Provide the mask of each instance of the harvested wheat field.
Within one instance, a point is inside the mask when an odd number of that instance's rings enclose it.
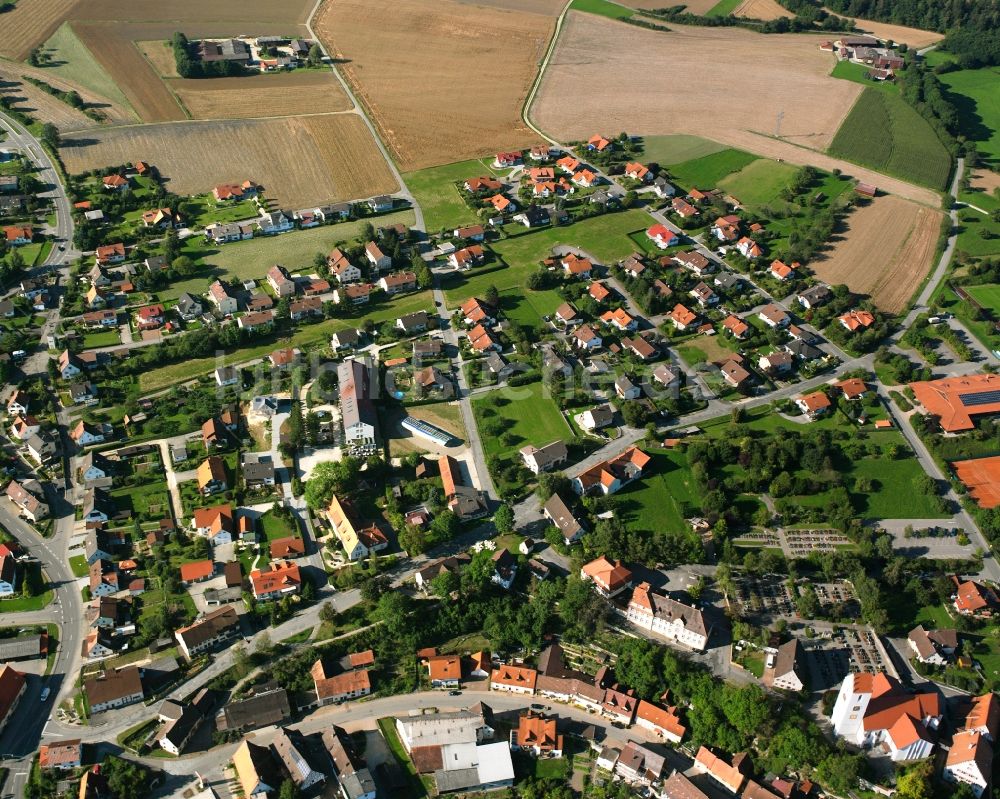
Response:
[[[556,138],[577,139],[590,135],[596,119],[604,129],[670,133],[707,134],[720,142],[719,131],[751,129],[773,135],[779,112],[783,112],[780,137],[817,150],[825,150],[863,87],[830,77],[831,57],[817,49],[822,37],[811,35],[763,35],[739,28],[714,28],[671,25],[671,33],[644,30],[591,14],[570,11],[531,111],[533,121]],[[752,97],[752,112],[747,104],[733,100]],[[725,53],[724,57],[705,57],[711,53]]]
[[[880,196],[868,205],[857,208],[847,217],[848,232],[831,249],[809,264],[819,278],[831,284],[845,283],[852,291],[871,295],[878,307],[892,314],[902,311],[930,269],[941,227],[942,212],[895,197]]]
[[[30,104],[38,109],[45,121],[51,121],[62,130],[75,130],[96,126],[97,122],[53,96],[29,83],[20,80],[24,77],[31,77],[42,81],[62,91],[76,91],[86,103],[103,116],[105,121],[112,124],[135,122],[135,117],[128,108],[118,103],[112,102],[102,95],[49,69],[32,67],[26,64],[16,64],[8,62],[0,62],[0,80],[22,81],[22,86],[16,91],[28,99]]]
[[[147,22],[183,22],[182,29],[186,31],[190,24],[206,22],[240,23],[246,21],[279,25],[287,24],[296,25],[305,23],[315,0],[206,0],[173,0],[167,4],[159,0],[85,0],[75,9],[69,18],[81,20]],[[230,36],[252,32],[241,24],[240,30],[230,30]],[[276,35],[287,34],[293,32],[284,29],[270,31]]]
[[[323,114],[348,110],[354,107],[331,71],[302,71],[282,74],[210,79],[172,80],[166,81],[194,119],[245,119],[303,114]]]
[[[363,102],[403,171],[454,162],[503,150],[534,145],[538,137],[524,125],[519,113],[555,23],[551,15],[460,3],[455,0],[327,0],[314,26],[331,53],[346,60],[339,67]]]
[[[283,207],[295,207],[331,201],[341,201],[397,191],[398,186],[362,119],[353,114],[263,120],[192,122],[112,128],[64,138],[60,152],[71,175],[112,164],[141,159],[155,164],[174,193],[193,194],[205,192],[216,184],[251,179],[263,185],[267,194]]]
[[[767,21],[790,16],[792,14],[775,0],[744,0],[733,11],[733,16]]]
[[[499,9],[542,14],[554,17],[558,17],[566,3],[565,0],[458,0],[465,5],[473,5],[493,9]],[[663,2],[663,0],[644,0],[648,2]]]
[[[169,42],[163,39],[158,40],[138,41],[134,43],[159,76],[169,78],[180,78],[176,68],[176,60]]]
[[[13,109],[54,124],[62,132],[83,130],[96,127],[98,123],[50,94],[21,79],[21,72],[16,65],[0,62],[0,96],[13,100]]]
[[[914,48],[922,48],[940,41],[944,38],[944,34],[936,32],[897,25],[848,17],[826,9],[830,13],[845,19],[851,20],[860,32],[868,33],[880,39],[904,43]]]
[[[180,120],[186,118],[183,110],[149,62],[132,39],[132,26],[107,23],[88,23],[74,22],[71,29],[112,78],[143,121],[156,122]]]
[[[77,4],[79,0],[19,0],[13,10],[0,15],[0,55],[18,61],[26,59],[32,50],[50,37]]]

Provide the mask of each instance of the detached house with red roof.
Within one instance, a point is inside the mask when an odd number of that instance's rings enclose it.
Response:
[[[275,599],[291,594],[297,594],[300,590],[302,581],[299,566],[289,561],[275,561],[263,569],[256,569],[250,572],[251,587],[254,597],[259,601]]]
[[[662,249],[666,249],[679,243],[679,236],[662,224],[656,224],[647,229],[646,234],[649,239],[655,243],[658,248]]]
[[[498,152],[495,156],[493,166],[497,168],[507,168],[516,166],[523,163],[523,157],[521,151],[510,151],[506,152]]]
[[[838,317],[838,320],[843,327],[850,332],[854,332],[858,330],[865,330],[874,324],[875,318],[873,314],[865,310],[853,310]]]
[[[574,491],[579,495],[598,494],[611,495],[642,476],[643,469],[649,462],[650,456],[633,446],[616,457],[590,468],[573,479],[572,484]]]
[[[988,617],[993,616],[1000,604],[997,595],[992,588],[972,580],[961,582],[955,574],[952,579],[956,589],[954,604],[956,611],[963,615],[969,616]]]
[[[490,689],[505,692],[530,695],[534,693],[537,677],[537,671],[531,668],[505,664],[500,666],[491,673],[490,682]]]
[[[641,163],[635,162],[628,162],[625,167],[624,173],[626,177],[643,182],[648,182],[652,180],[653,176],[649,169]]]
[[[858,746],[871,747],[883,744],[894,762],[923,759],[932,753],[938,727],[943,717],[943,710],[938,692],[911,694],[902,689],[898,681],[883,672],[848,674],[841,687],[831,717],[836,735]]]
[[[963,731],[954,736],[942,774],[943,779],[953,784],[962,783],[969,785],[976,798],[981,797],[989,785],[992,773],[993,748],[991,742],[978,731]]]
[[[598,134],[594,134],[587,142],[587,149],[592,151],[603,152],[613,146],[611,141]]]

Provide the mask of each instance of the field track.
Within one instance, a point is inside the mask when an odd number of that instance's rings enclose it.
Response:
[[[552,14],[538,14],[446,0],[327,0],[314,26],[330,52],[344,59],[339,69],[355,89],[403,172],[536,144],[538,138],[524,125],[519,113],[554,25]]]
[[[263,185],[268,196],[284,208],[296,208],[331,201],[341,201],[396,191],[398,187],[362,120],[354,113],[310,117],[259,120],[192,122],[112,128],[65,137],[61,153],[69,173],[74,174],[103,166],[141,159],[157,165],[170,190],[180,194],[202,193],[219,183],[251,179]]]
[[[895,314],[903,309],[931,267],[941,226],[942,213],[898,198],[885,196],[876,198],[871,204],[855,209],[847,218],[848,230],[831,250],[809,264],[819,278],[831,284],[844,283],[853,291],[871,295],[880,309]]]

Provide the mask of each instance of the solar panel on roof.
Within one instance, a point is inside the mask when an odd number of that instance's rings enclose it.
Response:
[[[977,406],[995,403],[1000,403],[1000,390],[988,390],[990,391],[975,392],[959,394],[959,398],[962,404],[967,407],[973,406]]]

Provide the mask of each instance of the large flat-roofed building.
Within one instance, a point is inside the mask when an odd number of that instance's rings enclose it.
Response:
[[[957,432],[974,429],[974,417],[1000,413],[1000,375],[980,374],[911,383],[915,397],[928,413],[938,418],[942,429],[946,432]]]
[[[372,397],[372,372],[368,365],[360,361],[348,360],[338,365],[338,380],[340,395],[340,405],[346,445],[352,454],[367,455],[374,454],[378,448],[378,422],[377,413]]]

